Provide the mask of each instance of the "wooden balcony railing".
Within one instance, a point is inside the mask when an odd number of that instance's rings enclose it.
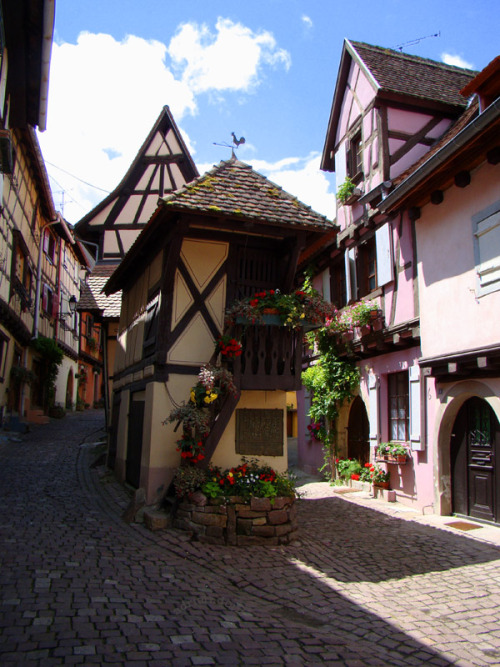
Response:
[[[242,342],[243,353],[233,361],[233,373],[236,386],[241,390],[275,390],[294,391],[300,389],[301,383],[303,329],[295,330],[282,326],[256,324],[247,326],[235,325],[233,335]]]

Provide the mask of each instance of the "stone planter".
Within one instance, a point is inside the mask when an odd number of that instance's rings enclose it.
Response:
[[[288,544],[297,537],[297,528],[295,498],[289,497],[243,499],[239,497],[221,498],[211,499],[198,492],[189,499],[181,502],[173,522],[174,528],[193,533],[199,541],[212,544],[238,546],[261,545],[274,545]]]

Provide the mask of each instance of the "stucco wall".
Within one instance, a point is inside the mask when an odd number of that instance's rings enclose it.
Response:
[[[445,202],[438,206],[430,204],[422,208],[421,217],[416,224],[420,300],[421,306],[420,319],[423,357],[431,357],[484,346],[498,342],[498,314],[500,310],[500,291],[477,298],[473,239],[472,216],[500,198],[500,191],[497,166],[485,164],[472,173],[471,184],[465,188],[453,187],[445,191]]]

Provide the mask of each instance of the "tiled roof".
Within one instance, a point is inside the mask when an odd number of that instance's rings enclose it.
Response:
[[[386,48],[371,45],[360,42],[350,41],[355,50],[383,91],[401,94],[456,106],[466,106],[467,102],[459,92],[474,78],[477,72],[453,66]]]
[[[79,311],[86,310],[93,311],[98,310],[103,318],[119,318],[120,316],[122,293],[120,291],[108,296],[102,290],[108,279],[117,267],[117,263],[109,264],[111,263],[101,264],[97,263],[86,282],[82,287],[78,304]]]
[[[294,227],[308,227],[312,229],[329,229],[333,224],[324,216],[317,213],[262,175],[253,170],[251,166],[232,157],[231,159],[220,163],[202,176],[163,199],[164,205],[175,210],[195,212],[218,216],[231,217],[233,221],[237,219],[252,219],[252,221]]]

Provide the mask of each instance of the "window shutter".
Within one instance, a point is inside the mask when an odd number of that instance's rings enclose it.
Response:
[[[421,411],[420,388],[420,367],[415,365],[409,368],[409,405],[410,417],[409,421],[411,446],[413,450],[421,451],[425,448],[421,438]]]
[[[48,300],[48,290],[47,285],[43,284],[42,299],[42,310],[43,312],[47,312]]]
[[[345,142],[342,142],[339,147],[335,156],[336,187],[337,191],[341,184],[345,181],[346,175],[346,155]]]
[[[327,301],[331,302],[331,294],[330,271],[328,268],[323,271],[321,275],[322,281],[322,292],[323,298]]]
[[[346,283],[347,301],[349,302],[357,299],[356,271],[356,250],[353,248],[350,249],[345,252],[346,274]]]
[[[59,317],[59,312],[65,312],[62,310],[60,311],[59,304],[57,299],[55,295],[53,293],[52,306],[52,315],[55,319]],[[68,309],[69,311],[69,307],[68,305]]]
[[[369,400],[369,433],[370,445],[375,446],[378,440],[379,427],[378,412],[378,383],[377,376],[371,373],[368,376]]]
[[[391,229],[389,223],[387,223],[375,231],[376,245],[377,275],[377,285],[380,287],[388,283],[393,281],[394,277],[392,255]]]
[[[43,242],[43,251],[47,256],[49,253],[49,232],[47,229],[44,231]]]

